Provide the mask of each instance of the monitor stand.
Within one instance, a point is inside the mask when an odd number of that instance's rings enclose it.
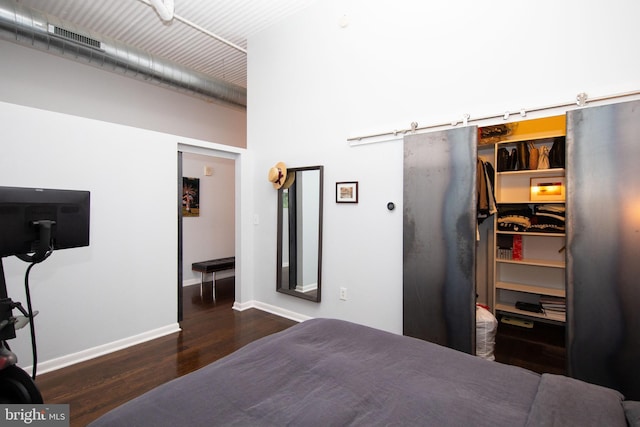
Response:
[[[0,256],[0,404],[43,404],[42,396],[33,379],[23,370],[16,365],[17,361],[17,357],[9,348],[5,341],[16,337],[15,332],[15,319],[12,314],[13,308],[18,308],[23,314],[28,315],[20,303],[14,303],[8,296],[6,283],[3,266],[3,258]]]

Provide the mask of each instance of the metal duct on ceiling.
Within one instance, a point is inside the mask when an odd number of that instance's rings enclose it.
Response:
[[[201,97],[212,99],[246,108],[246,89],[223,81],[213,79],[200,73],[182,67],[111,39],[91,34],[57,18],[29,9],[10,0],[0,0],[0,38],[34,48],[130,77],[191,93]]]

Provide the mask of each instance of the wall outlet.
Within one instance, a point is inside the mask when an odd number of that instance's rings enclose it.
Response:
[[[339,299],[342,300],[347,300],[347,288],[341,287],[340,290]]]

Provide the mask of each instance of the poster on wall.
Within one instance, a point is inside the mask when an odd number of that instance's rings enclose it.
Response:
[[[183,177],[182,206],[182,213],[183,217],[199,217],[199,178]]]

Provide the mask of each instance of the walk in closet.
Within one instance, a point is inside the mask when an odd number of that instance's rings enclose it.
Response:
[[[640,399],[640,312],[636,309],[640,296],[638,256],[640,245],[640,101],[632,100],[598,106],[572,108],[564,115],[516,123],[492,141],[483,141],[483,129],[472,126],[421,134],[406,135],[404,139],[404,222],[403,325],[405,334],[472,353],[475,345],[475,298],[480,294],[496,315],[566,328],[567,374],[579,379],[617,389],[631,399]],[[498,212],[477,227],[477,162],[479,158],[493,163],[495,199]],[[554,144],[563,148],[565,162],[552,162],[543,169],[529,165],[519,168],[504,162],[504,154],[526,149],[538,154],[551,151]]]
[[[564,116],[519,122],[506,127],[507,133],[489,146],[495,168],[495,197],[498,211],[494,217],[494,244],[491,251],[494,256],[494,275],[491,304],[495,314],[515,314],[515,322],[522,317],[563,324],[566,319],[565,251],[566,245],[565,233],[566,195],[565,168],[565,144],[566,128]],[[549,153],[561,152],[551,161]]]

